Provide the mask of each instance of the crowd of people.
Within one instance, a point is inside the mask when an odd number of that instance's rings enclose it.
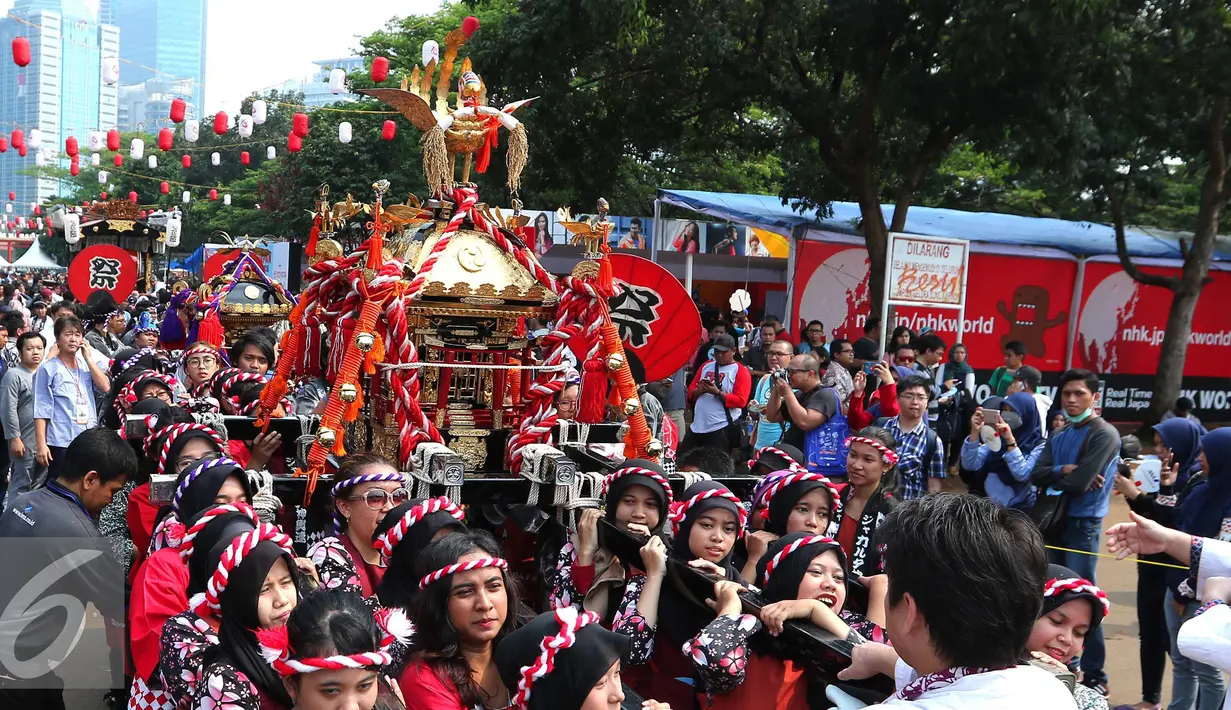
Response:
[[[873,317],[859,340],[827,339],[824,323],[809,322],[799,343],[772,317],[754,327],[745,316],[709,323],[695,361],[667,380],[641,384],[642,406],[665,451],[661,461],[622,459],[604,478],[599,507],[576,510],[557,544],[541,532],[532,546],[447,497],[411,498],[411,477],[378,453],[352,451],[331,470],[332,530],[300,553],[276,523],[272,479],[286,472],[285,445],[275,432],[242,442],[228,437],[219,415],[251,415],[280,354],[274,332],[256,327],[225,347],[217,320],[197,317],[192,291],[144,284],[120,304],[103,293],[77,303],[61,284],[11,277],[5,292],[0,417],[9,455],[0,539],[74,539],[107,552],[67,571],[62,590],[89,601],[107,618],[115,681],[107,703],[139,710],[190,707],[250,710],[543,708],[593,710],[639,705],[647,710],[702,707],[853,708],[869,703],[867,679],[882,675],[894,689],[883,705],[931,708],[1107,708],[1102,624],[1111,604],[1095,582],[1095,562],[1113,490],[1129,499],[1135,519],[1106,531],[1114,554],[1166,555],[1184,571],[1139,566],[1144,708],[1158,706],[1163,654],[1170,653],[1175,673],[1173,708],[1212,708],[1223,699],[1231,598],[1230,475],[1231,436],[1178,415],[1156,427],[1166,471],[1159,493],[1141,493],[1126,473],[1138,455],[1097,412],[1098,376],[1082,369],[1063,373],[1054,404],[1039,391],[1042,376],[1011,341],[981,403],[964,346],[898,327],[884,345]],[[0,648],[0,699],[7,708],[64,708],[54,664],[19,674],[14,663],[47,647],[60,631],[56,620],[35,609],[10,655]],[[852,649],[832,673],[814,673],[793,654],[790,622],[811,623]],[[318,409],[327,383],[306,382],[274,412],[278,416]],[[13,598],[52,558],[0,575],[0,601]],[[575,419],[583,382],[573,373],[554,401],[560,420]],[[636,555],[613,551],[610,527],[637,541]],[[704,600],[677,579],[684,573],[705,579]],[[956,477],[970,493],[943,490]]]

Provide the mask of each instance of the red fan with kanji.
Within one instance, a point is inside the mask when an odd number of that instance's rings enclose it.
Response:
[[[609,254],[616,294],[609,299],[609,308],[612,321],[619,329],[633,377],[638,383],[651,382],[670,377],[693,358],[700,343],[702,328],[700,315],[695,303],[679,280],[663,267],[645,258],[626,254]]]

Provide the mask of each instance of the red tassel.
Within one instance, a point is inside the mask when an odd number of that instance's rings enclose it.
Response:
[[[318,214],[314,219],[310,232],[309,240],[305,250],[306,256],[313,257],[316,255],[317,245],[319,237],[321,224],[321,218]]]
[[[583,366],[583,374],[580,389],[580,399],[578,406],[576,418],[578,422],[588,424],[596,424],[605,421],[605,407],[607,396],[607,373],[605,364],[596,357],[585,362]]]

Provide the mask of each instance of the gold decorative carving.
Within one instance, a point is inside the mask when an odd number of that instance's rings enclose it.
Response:
[[[456,438],[449,444],[449,448],[460,457],[468,470],[473,471],[481,469],[487,461],[487,448],[485,438],[488,432],[468,429],[464,430],[450,429],[449,433]]]
[[[133,231],[136,226],[136,220],[107,219],[107,227],[114,232],[126,232]]]
[[[490,369],[482,372],[482,396],[481,405],[488,407],[495,407],[496,405],[493,400],[493,373]]]

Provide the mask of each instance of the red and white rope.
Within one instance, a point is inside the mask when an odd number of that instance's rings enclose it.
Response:
[[[1048,598],[1054,597],[1066,592],[1082,594],[1092,594],[1103,604],[1104,616],[1110,612],[1110,602],[1105,592],[1088,580],[1081,578],[1068,578],[1066,579],[1051,579],[1045,584],[1043,597]]]
[[[831,496],[831,519],[840,519],[837,514],[841,498],[837,487],[825,476],[805,470],[788,474],[775,481],[763,494],[761,500],[761,505],[768,511],[772,500],[775,495],[786,487],[795,483],[811,481],[818,482],[825,486]]]
[[[787,469],[793,472],[806,471],[806,468],[798,462],[788,453],[774,446],[765,446],[757,451],[757,459],[767,453],[779,456],[787,462]]]
[[[411,527],[433,513],[442,512],[449,515],[459,522],[464,521],[465,513],[447,497],[442,496],[423,501],[407,510],[398,522],[374,540],[373,546],[382,556],[383,560],[388,560],[407,533]]]
[[[480,558],[471,561],[450,565],[435,571],[423,577],[419,585],[419,589],[423,590],[431,584],[455,573],[487,568],[497,568],[503,571],[507,571],[508,567],[507,561],[501,558]]]
[[[156,431],[152,431],[145,439],[145,447],[148,457],[152,454],[150,447],[161,436],[165,436],[157,458],[156,474],[162,475],[165,470],[171,447],[177,439],[187,433],[197,431],[204,432],[217,446],[220,452],[227,450],[226,443],[218,432],[209,426],[193,422],[175,424]]]
[[[819,535],[809,535],[793,542],[775,555],[767,564],[764,576],[760,583],[763,588],[768,582],[773,572],[784,559],[804,546],[816,544],[836,545],[835,540],[831,537]]]
[[[858,443],[867,445],[877,450],[881,453],[884,460],[889,466],[893,466],[897,465],[899,458],[896,452],[891,448],[872,438],[860,436],[849,436],[845,441],[845,446],[849,449],[852,444]]]
[[[179,387],[179,383],[174,377],[152,370],[144,370],[121,389],[114,401],[114,406],[121,420],[139,400],[137,390],[137,384],[148,385],[152,379],[162,384],[173,397]]]
[[[531,664],[521,667],[517,690],[509,702],[512,707],[521,709],[528,708],[534,682],[554,671],[558,654],[576,644],[578,631],[587,626],[600,623],[600,618],[596,613],[588,611],[579,613],[577,607],[567,606],[553,612],[559,628],[558,634],[544,637],[539,647],[539,654]]]
[[[705,490],[686,500],[675,504],[671,507],[668,519],[671,523],[673,535],[678,536],[681,527],[687,515],[688,511],[703,501],[714,498],[720,498],[734,503],[737,510],[739,526],[737,537],[743,537],[747,525],[748,513],[744,506],[743,501],[725,488]]]
[[[647,477],[659,484],[664,489],[668,509],[674,502],[674,497],[671,485],[665,477],[658,472],[640,467],[631,466],[619,469],[603,478],[601,489],[601,495],[605,498],[614,482],[626,476],[639,475]]]
[[[209,510],[186,531],[179,546],[179,556],[186,563],[191,559],[195,550],[195,539],[208,524],[219,517],[232,513],[241,513],[247,516],[255,525],[259,524],[259,520],[255,511],[249,504],[240,502],[241,503],[219,505]]]
[[[203,600],[192,609],[200,616],[204,616],[207,611],[217,613],[221,611],[220,598],[227,588],[230,575],[261,542],[271,542],[277,545],[288,555],[294,556],[291,538],[271,524],[261,523],[254,530],[243,533],[231,543],[223,553],[218,566],[207,583]]]
[[[281,626],[270,629],[262,629],[256,633],[258,647],[262,656],[281,677],[326,670],[343,670],[388,665],[391,661],[391,656],[384,650],[347,655],[337,655],[325,657],[292,658],[287,628]]]

